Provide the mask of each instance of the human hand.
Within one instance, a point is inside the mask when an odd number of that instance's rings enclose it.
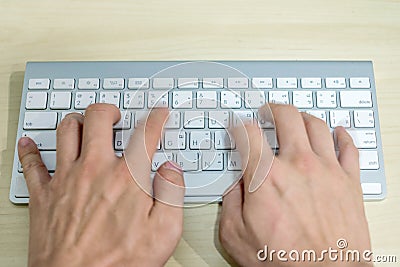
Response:
[[[319,259],[321,251],[330,247],[339,250],[336,243],[341,238],[346,240],[348,245],[347,249],[363,251],[371,249],[367,222],[365,217],[360,179],[358,152],[349,134],[341,127],[335,128],[340,158],[336,157],[332,135],[324,121],[304,113],[300,113],[292,106],[269,104],[275,120],[276,131],[280,146],[279,155],[275,157],[260,129],[255,123],[233,129],[232,133],[241,154],[243,170],[243,182],[236,185],[223,199],[220,226],[220,238],[222,245],[238,264],[245,266],[310,266],[345,265],[350,263],[328,261],[328,254],[323,262],[310,262],[278,261],[276,253],[272,263],[269,256],[265,261],[258,260],[257,253],[267,245],[269,250],[283,250],[288,253],[292,250],[315,250]],[[255,192],[250,193],[249,190],[262,181],[266,179]],[[357,263],[350,266],[358,266],[366,263]],[[269,108],[265,105],[262,109]]]
[[[42,161],[38,150],[34,142],[28,138],[21,138],[18,145],[19,154],[30,195],[30,231],[28,265],[44,267],[48,266],[67,267],[82,266],[161,266],[166,262],[173,252],[181,237],[183,220],[183,212],[181,207],[169,205],[155,199],[144,192],[140,186],[149,191],[151,161],[161,135],[162,127],[168,115],[168,109],[156,109],[151,112],[146,123],[135,130],[128,147],[124,152],[127,159],[116,157],[113,148],[113,126],[120,118],[120,112],[115,106],[106,104],[95,104],[88,107],[84,116],[76,113],[68,115],[60,124],[57,130],[57,168],[53,177],[50,176]],[[183,202],[184,191],[182,171],[171,163],[167,162],[160,167],[154,178],[154,195],[161,194],[165,197],[171,196]],[[169,192],[165,180],[179,185]]]

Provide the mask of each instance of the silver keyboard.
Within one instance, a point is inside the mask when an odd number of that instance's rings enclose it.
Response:
[[[92,103],[112,103],[121,110],[121,119],[114,127],[114,147],[117,155],[121,155],[129,140],[130,134],[141,120],[145,118],[151,108],[157,106],[169,107],[171,113],[165,127],[158,151],[153,157],[152,173],[166,160],[174,160],[185,170],[186,197],[184,202],[199,202],[218,201],[225,190],[241,176],[240,158],[233,141],[228,137],[227,127],[237,124],[238,120],[257,119],[270,141],[274,139],[273,125],[259,118],[257,109],[267,102],[291,104],[325,121],[332,131],[338,124],[347,128],[360,152],[361,183],[365,200],[383,199],[386,195],[386,184],[375,85],[372,62],[362,61],[353,62],[337,61],[271,61],[163,62],[27,62],[21,101],[17,140],[22,136],[31,137],[37,144],[44,162],[50,173],[54,173],[56,166],[56,127],[69,112],[84,112],[85,108]],[[29,196],[15,147],[15,151],[9,199],[14,203],[28,203]],[[270,143],[277,154],[280,146],[275,140]]]

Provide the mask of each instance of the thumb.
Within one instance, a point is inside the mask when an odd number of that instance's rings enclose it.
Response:
[[[43,186],[49,182],[51,178],[46,167],[43,162],[39,151],[36,145],[33,140],[27,137],[22,137],[18,143],[18,151],[19,159],[23,168],[24,175],[31,198],[41,194],[39,193],[43,188]]]
[[[159,167],[154,177],[153,184],[153,192],[155,200],[153,208],[150,214],[150,218],[154,218],[159,229],[168,229],[172,234],[180,236],[183,228],[183,204],[185,191],[183,175],[183,171],[175,162],[167,161]]]
[[[169,207],[173,206],[178,207],[182,207],[184,198],[185,191],[183,175],[183,171],[177,163],[167,161],[159,167],[154,177],[153,186],[154,197],[155,199],[154,209],[158,209],[158,206],[165,211]]]

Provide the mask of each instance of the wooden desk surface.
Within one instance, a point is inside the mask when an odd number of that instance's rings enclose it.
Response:
[[[82,60],[188,60],[291,59],[374,60],[388,187],[388,197],[385,201],[365,203],[375,253],[394,255],[400,261],[400,99],[400,2],[395,0],[367,0],[305,1],[287,0],[275,1],[257,0],[235,1],[228,0],[174,1],[124,1],[120,0],[108,1],[27,0],[15,1],[0,0],[0,148],[1,152],[0,185],[0,266],[26,266],[28,227],[28,210],[26,206],[14,206],[8,200],[8,195],[23,74],[26,61]],[[229,265],[218,251],[220,246],[216,240],[218,205],[210,205],[205,207],[185,210],[185,227],[182,241],[167,266],[224,266]]]

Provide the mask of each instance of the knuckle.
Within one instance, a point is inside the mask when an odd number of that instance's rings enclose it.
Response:
[[[307,119],[304,120],[305,125],[311,127],[321,128],[325,128],[328,129],[328,127],[326,123],[323,120],[316,117],[312,115],[307,116]]]
[[[315,168],[317,164],[317,160],[315,155],[312,153],[305,152],[301,152],[294,158],[293,162],[296,167],[306,173],[308,173]]]
[[[89,178],[95,176],[99,169],[99,161],[96,157],[90,156],[82,156],[79,166],[79,172],[81,177]]]
[[[41,159],[40,155],[38,151],[34,151],[36,152],[32,152],[22,155],[20,159],[21,164],[23,168],[24,173],[25,173],[29,172],[38,168],[46,168],[46,167]]]

